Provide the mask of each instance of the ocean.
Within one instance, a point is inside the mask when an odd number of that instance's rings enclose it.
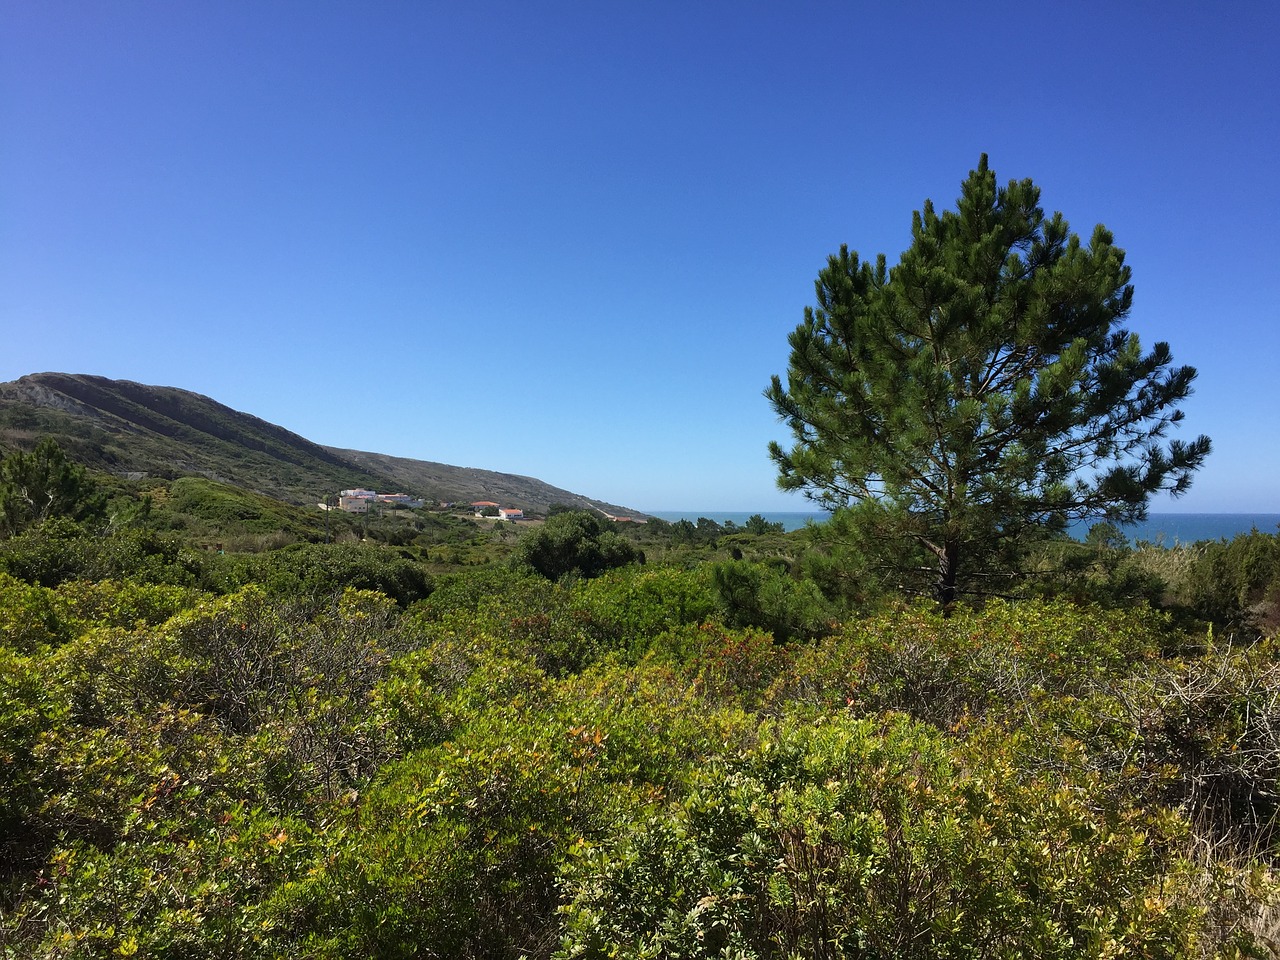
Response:
[[[1145,522],[1124,527],[1122,531],[1133,544],[1142,541],[1168,546],[1191,543],[1203,540],[1229,539],[1254,529],[1262,533],[1275,534],[1280,528],[1280,513],[1151,513]],[[693,522],[703,516],[720,524],[731,521],[738,526],[744,525],[753,512],[704,511],[651,511],[651,515],[670,522],[686,519]],[[822,522],[829,515],[820,511],[754,511],[770,522],[781,522],[786,531],[802,528],[809,522]],[[1092,523],[1076,524],[1070,531],[1077,539],[1083,539]]]
[[[1192,543],[1205,540],[1231,539],[1240,534],[1246,534],[1255,529],[1261,533],[1276,534],[1280,525],[1280,513],[1150,513],[1146,522],[1120,528],[1132,544],[1143,541],[1165,546]],[[1078,524],[1069,531],[1077,538],[1082,540],[1092,524]]]

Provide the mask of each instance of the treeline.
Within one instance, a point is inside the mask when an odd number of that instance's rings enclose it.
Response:
[[[1272,627],[1280,545],[1269,533],[1175,551],[1125,544],[1101,528],[1089,544],[1046,541],[1016,599],[938,609],[868,577],[860,589],[832,571],[851,567],[820,531],[721,530],[693,544],[658,525],[627,527],[568,511],[521,532],[471,523],[490,559],[454,565],[432,559],[441,544],[312,541],[252,552],[207,550],[157,505],[125,516],[120,492],[86,515],[34,518],[0,544],[0,946],[18,957],[953,957],[1258,956],[1276,948],[1280,673]]]

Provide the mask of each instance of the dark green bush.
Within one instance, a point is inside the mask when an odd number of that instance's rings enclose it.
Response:
[[[512,559],[514,565],[528,567],[549,580],[558,580],[569,577],[588,579],[598,576],[610,569],[639,561],[643,558],[634,545],[607,527],[601,519],[583,510],[550,516],[541,527],[526,532],[519,541]]]
[[[19,535],[0,542],[0,569],[28,582],[54,587],[69,580],[125,579],[152,584],[191,585],[198,580],[201,560],[175,537],[141,529],[114,530],[104,534],[63,519],[56,519],[28,529]]]
[[[829,632],[833,626],[833,610],[812,580],[796,580],[775,566],[743,561],[728,561],[712,565],[712,576],[721,617],[730,627],[756,627],[769,631],[780,641],[814,638]]]
[[[1255,530],[1232,539],[1201,543],[1192,548],[1194,558],[1183,586],[1185,602],[1200,617],[1228,627],[1244,627],[1253,631],[1274,632],[1280,625],[1280,535],[1262,533]]]
[[[379,591],[405,607],[428,596],[433,588],[433,580],[421,564],[386,548],[372,546],[337,544],[295,544],[276,551],[244,558],[241,576],[243,582],[260,584],[271,593],[281,596],[323,598],[336,596],[346,589]]]

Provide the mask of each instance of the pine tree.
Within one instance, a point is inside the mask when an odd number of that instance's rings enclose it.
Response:
[[[1211,448],[1207,436],[1187,443],[1166,437],[1183,415],[1176,406],[1190,394],[1194,368],[1173,366],[1168,344],[1161,342],[1144,354],[1137,337],[1122,326],[1134,298],[1124,254],[1101,224],[1084,245],[1060,213],[1045,217],[1036,185],[1025,179],[1000,188],[984,154],[963,185],[956,209],[938,214],[928,200],[913,216],[911,245],[891,270],[881,254],[873,266],[843,245],[817,277],[817,304],[788,338],[791,350],[786,387],[776,375],[764,394],[795,437],[792,449],[770,444],[782,489],[799,490],[838,515],[837,524],[886,564],[925,554],[937,565],[933,594],[946,606],[957,597],[963,569],[967,591],[983,576],[1013,574],[1028,540],[1087,517],[1126,523],[1144,518],[1149,497],[1158,491],[1182,494]],[[897,563],[909,583],[911,562]]]
[[[16,452],[0,460],[0,530],[12,534],[53,517],[66,517],[77,520],[102,514],[104,507],[104,500],[82,466],[68,461],[56,441],[49,437],[41,439],[30,453]]]

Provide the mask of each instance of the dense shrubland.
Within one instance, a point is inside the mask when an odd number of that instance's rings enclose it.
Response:
[[[574,516],[504,540],[476,523],[456,542],[300,542],[278,550],[217,554],[154,506],[125,520],[43,520],[0,543],[0,940],[12,957],[1172,957],[1269,955],[1280,936],[1275,866],[1280,764],[1280,662],[1273,637],[1280,549],[1267,533],[1169,551],[1106,537],[1046,545],[1018,598],[941,611],[892,591],[829,576],[833,554],[803,531],[639,528],[629,535]],[[455,548],[478,551],[447,563],[437,551]]]

